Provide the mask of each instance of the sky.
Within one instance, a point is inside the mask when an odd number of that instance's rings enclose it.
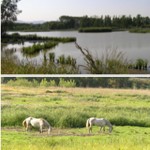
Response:
[[[150,0],[21,0],[18,4],[18,9],[23,11],[22,12],[22,13],[17,16],[18,20],[25,21],[47,21],[58,20],[60,16],[64,15],[73,16],[84,16],[86,15],[91,16],[95,16],[95,15],[99,17],[102,15],[108,15],[112,16],[114,15],[118,16],[123,15],[129,16],[127,15],[136,16],[137,14],[141,14],[143,16],[149,16],[150,18]]]

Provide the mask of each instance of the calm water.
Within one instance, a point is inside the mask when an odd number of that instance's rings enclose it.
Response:
[[[53,32],[18,32],[23,35],[28,34],[36,34],[40,36],[59,37],[75,37],[77,38],[77,42],[81,47],[86,48],[94,55],[97,57],[101,57],[102,54],[107,50],[117,49],[118,51],[122,51],[128,59],[134,61],[139,58],[146,59],[149,61],[149,66],[150,64],[150,35],[149,33],[145,34],[124,32],[120,32],[100,33],[79,33],[76,31],[57,31]],[[16,49],[15,55],[17,55],[22,61],[22,59],[26,60],[26,59],[35,61],[39,64],[43,58],[43,53],[47,53],[46,54],[48,58],[50,52],[51,53],[54,52],[56,57],[56,58],[61,55],[63,54],[66,56],[70,55],[71,56],[77,59],[77,63],[79,64],[83,64],[84,62],[81,52],[76,48],[74,43],[68,43],[62,44],[60,43],[59,45],[54,48],[50,50],[45,52],[41,52],[33,57],[27,58],[21,53],[21,48],[23,45],[9,45],[5,48],[11,48],[15,47]],[[26,42],[24,46],[32,45],[32,43]]]

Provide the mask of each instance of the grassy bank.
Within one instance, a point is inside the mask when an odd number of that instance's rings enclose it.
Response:
[[[149,90],[139,90],[117,89],[86,88],[39,87],[34,88],[32,87],[15,86],[2,85],[2,115],[1,119],[2,123],[2,149],[8,150],[17,150],[21,149],[26,150],[39,150],[42,146],[42,150],[51,149],[67,150],[72,149],[86,149],[88,150],[101,148],[102,150],[113,149],[111,150],[122,149],[144,150],[150,148],[149,137],[150,139],[150,122],[149,118],[150,108],[149,101],[150,103],[150,94]],[[22,122],[27,116],[42,117],[48,120],[53,127],[51,135],[47,137],[47,133],[39,134],[36,130],[26,133],[22,126]],[[104,117],[110,120],[113,125],[115,125],[112,133],[110,135],[106,129],[106,133],[98,133],[99,129],[98,127],[93,127],[93,134],[89,135],[85,126],[86,119],[91,116],[100,117]]]
[[[74,37],[51,37],[43,36],[45,37],[39,36],[35,35],[37,34],[22,35],[21,35],[17,33],[12,33],[14,34],[7,34],[2,36],[2,43],[21,43],[27,41],[52,41],[65,43],[68,42],[75,42],[76,40],[76,38]]]
[[[130,29],[129,32],[134,33],[150,33],[150,28],[132,28],[134,29]]]

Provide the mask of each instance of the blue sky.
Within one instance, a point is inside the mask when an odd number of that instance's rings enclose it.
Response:
[[[61,15],[78,16],[82,16],[86,15],[91,16],[111,15],[111,16],[115,15],[119,16],[120,15],[126,15],[137,16],[135,15],[140,14],[143,16],[149,16],[150,18],[150,0],[21,0],[18,4],[18,8],[23,11],[22,12],[22,13],[18,15],[18,20],[27,21],[33,21],[42,20],[47,21],[54,20],[58,20]]]

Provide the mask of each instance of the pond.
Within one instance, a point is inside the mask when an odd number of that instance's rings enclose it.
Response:
[[[82,48],[86,48],[87,49],[96,57],[102,57],[102,53],[103,55],[107,49],[108,53],[110,49],[110,51],[116,49],[121,52],[124,53],[125,58],[126,58],[132,62],[139,58],[143,59],[147,59],[150,66],[150,33],[143,34],[139,33],[130,33],[127,31],[119,32],[99,33],[80,33],[77,31],[53,31],[49,32],[17,32],[22,35],[31,34],[37,34],[38,36],[59,37],[76,37],[77,41],[77,42]],[[21,48],[24,46],[28,46],[33,44],[34,43],[25,42],[24,45],[19,44],[21,45],[16,44],[14,45],[10,44],[4,47],[4,49],[10,48],[14,48],[17,50],[13,53],[21,60],[23,59],[26,60],[35,61],[39,64],[43,58],[44,52],[48,58],[50,52],[51,53],[55,53],[56,58],[61,55],[63,54],[66,56],[70,55],[72,57],[77,59],[77,63],[79,64],[83,64],[85,63],[82,55],[80,51],[76,47],[74,42],[70,43],[64,43],[66,44],[61,43],[53,49],[46,51],[42,51],[38,54],[35,55],[31,57],[24,56],[22,52],[21,53]],[[8,32],[11,33],[13,32]]]

